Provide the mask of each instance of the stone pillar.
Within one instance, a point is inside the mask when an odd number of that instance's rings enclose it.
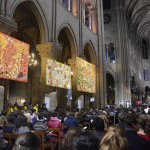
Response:
[[[51,43],[46,43],[42,44],[38,44],[36,47],[36,48],[39,53],[39,55],[41,59],[41,77],[40,82],[41,80],[40,95],[40,101],[37,103],[41,103],[41,101],[44,101],[46,89],[46,69],[47,59],[51,57],[52,50],[53,48],[53,44]]]
[[[72,11],[73,15],[77,17],[78,15],[78,5],[79,1],[77,0],[72,0]]]
[[[119,0],[115,0],[115,4],[116,8],[115,9],[117,18],[116,22],[117,21],[118,35],[117,44],[118,54],[116,66],[117,72],[117,88],[116,92],[117,96],[116,102],[119,106],[121,104],[125,106],[127,101],[129,100],[129,94],[128,90],[130,89],[130,84],[128,73],[128,66],[129,68],[128,60],[126,59],[130,58],[128,56],[128,48],[129,50],[128,43],[128,35],[126,19],[125,12],[125,4],[124,4]]]
[[[88,13],[89,21],[89,27],[91,31],[92,28],[92,12],[90,8],[89,9],[89,15]]]
[[[96,68],[99,70],[97,73],[98,78],[97,83],[99,86],[98,91],[99,89],[99,95],[96,97],[99,97],[98,102],[97,101],[98,106],[96,107],[101,108],[105,107],[106,101],[106,79],[105,62],[105,54],[104,37],[104,32],[103,15],[103,7],[102,0],[98,0],[97,3],[96,7],[98,18],[97,16],[98,22],[98,26],[99,26],[97,34],[98,34],[98,60],[97,65],[100,67]]]
[[[97,13],[95,9],[92,13],[92,23],[91,21],[92,25],[91,24],[92,28],[92,31],[95,33],[97,33],[97,28],[98,24],[97,20],[98,18],[97,17]]]
[[[85,25],[85,0],[82,0],[82,20]]]
[[[71,0],[68,0],[68,10],[71,11]]]
[[[0,0],[0,11],[1,15],[5,15],[6,14],[6,10],[7,0]]]

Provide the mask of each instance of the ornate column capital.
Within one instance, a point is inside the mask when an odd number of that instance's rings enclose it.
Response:
[[[53,48],[53,44],[49,42],[47,43],[45,43],[36,45],[36,50],[38,51],[41,58],[44,57],[48,58],[52,55],[51,54]]]
[[[51,58],[58,59],[58,61],[60,56],[61,52],[60,54],[61,49],[61,45],[60,47],[59,43],[51,42],[46,42],[48,43],[37,44],[36,47],[37,52],[38,51],[41,58]]]

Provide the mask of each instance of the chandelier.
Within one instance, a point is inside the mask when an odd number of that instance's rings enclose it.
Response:
[[[38,65],[38,61],[35,54],[33,53],[32,52],[29,56],[29,67],[34,67]]]

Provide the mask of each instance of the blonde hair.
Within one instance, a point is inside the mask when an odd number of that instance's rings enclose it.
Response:
[[[126,138],[125,137],[124,133],[121,128],[120,128],[117,126],[113,126],[109,127],[107,131],[100,144],[100,150],[127,150],[128,148],[128,143]]]

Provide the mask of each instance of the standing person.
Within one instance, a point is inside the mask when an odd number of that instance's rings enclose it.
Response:
[[[57,114],[55,113],[53,113],[51,118],[50,119],[48,123],[48,127],[51,128],[59,128],[61,132],[62,133],[60,133],[63,138],[63,133],[62,129],[63,131],[63,126],[61,122],[57,116]],[[56,133],[52,132],[51,135],[56,136],[58,136],[58,131],[57,133],[55,132]]]
[[[40,141],[38,137],[37,137],[35,133],[31,132],[23,134],[22,135],[18,137],[14,145],[13,150],[40,150]]]
[[[150,142],[149,142],[145,140],[137,134],[137,123],[136,116],[135,116],[132,114],[131,114],[127,116],[125,122],[125,135],[129,143],[129,150],[149,150],[150,146]]]
[[[34,125],[33,129],[36,131],[43,131],[48,133],[49,129],[48,131],[48,126],[47,125],[44,121],[44,117],[43,114],[39,113],[41,114],[38,114],[38,120]]]
[[[33,108],[34,109],[37,114],[39,110],[39,107],[37,103]]]
[[[100,150],[128,150],[128,143],[126,138],[125,137],[123,130],[120,130],[122,129],[116,126],[112,126],[110,127],[109,127],[107,131],[100,144]]]
[[[72,127],[78,127],[79,123],[78,119],[76,117],[75,119],[75,114],[72,112],[71,112],[67,119],[66,119],[64,123],[66,127],[67,130]]]
[[[16,125],[16,129],[15,127],[14,132],[18,134],[22,134],[30,131],[30,130],[29,126],[27,122],[27,118],[25,116],[21,115],[20,115],[17,120]]]

